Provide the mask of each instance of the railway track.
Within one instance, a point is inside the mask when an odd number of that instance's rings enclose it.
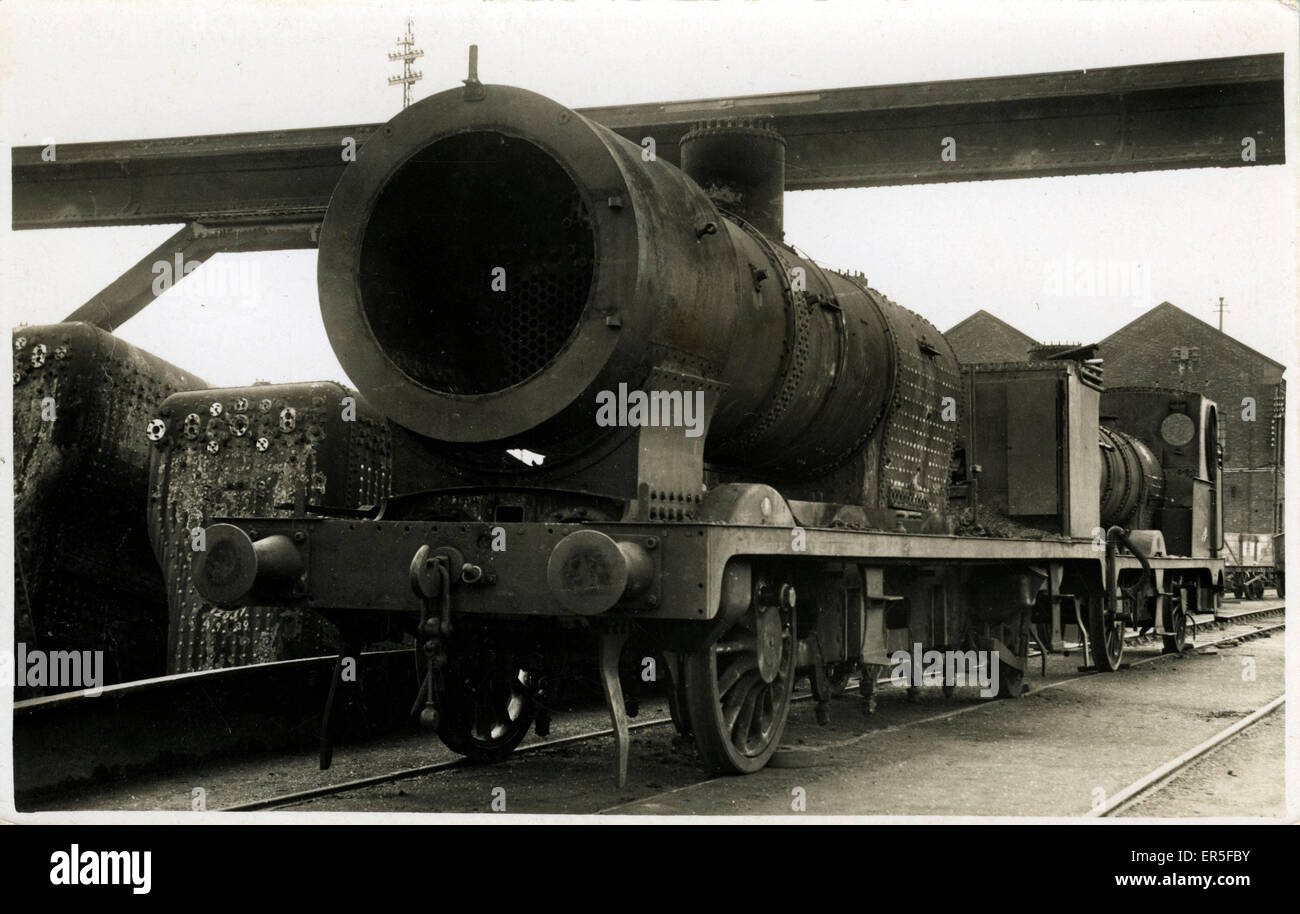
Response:
[[[369,787],[453,769],[478,765],[465,757],[397,770],[344,782],[224,807],[219,812],[242,812],[277,809],[316,798],[346,793]],[[542,751],[604,738],[613,738],[613,729],[605,729],[526,744],[515,749],[511,757],[531,755]],[[629,730],[634,731],[671,724],[671,718],[661,717],[629,723]]]
[[[1193,626],[1189,631],[1189,637],[1196,633],[1218,631],[1229,625],[1251,620],[1260,621],[1271,618],[1285,616],[1285,605],[1248,609],[1238,609],[1234,606],[1228,613],[1215,615],[1206,614],[1193,617]],[[1160,640],[1161,636],[1151,631],[1140,633],[1136,631],[1127,631],[1124,636],[1125,644],[1146,644]],[[1068,653],[1082,652],[1083,644],[1075,642],[1068,642],[1064,645]],[[1028,655],[1032,658],[1042,657],[1041,650],[1032,647]]]
[[[815,749],[802,749],[788,754],[792,756],[805,755],[812,756],[832,750],[845,748],[877,737],[882,733],[943,721],[979,710],[987,706],[983,703],[978,703],[877,730],[869,731],[848,739],[820,746]],[[661,798],[680,794],[706,786],[716,779],[705,779],[698,782],[599,810],[599,814],[616,814],[634,812],[637,808]],[[1222,638],[1196,645],[1201,648],[1223,645],[1265,636],[1285,628],[1285,621],[1264,628],[1247,631],[1234,631]],[[1085,673],[1042,685],[1032,690],[1039,692],[1058,688],[1097,675],[1093,673]],[[1270,615],[1281,610],[1264,609],[1231,617],[1228,621],[1247,619]],[[1171,659],[1174,655],[1162,654],[1135,660],[1129,666],[1137,666]],[[788,755],[784,767],[805,767],[810,761],[791,760]],[[1251,720],[1249,724],[1243,721],[1228,728],[1238,727],[1234,735],[1257,721]],[[1204,756],[1212,747],[1202,749],[1200,754]]]
[[[314,746],[335,658],[321,657],[181,674],[108,686],[99,694],[72,692],[14,702],[13,720],[14,791],[20,797],[93,780],[105,772],[132,773],[258,751],[273,751]],[[405,720],[404,709],[415,686],[412,653],[408,650],[364,652],[359,659],[359,674],[367,686],[365,712],[344,722],[349,739],[364,733],[383,733]]]
[[[1175,776],[1272,714],[1285,704],[1285,695],[1280,695],[1260,708],[1189,750],[1154,770],[1126,787],[1102,805],[1092,808],[1085,816],[1095,818],[1114,817],[1152,794],[1171,781]]]
[[[258,751],[311,748],[314,744],[332,658],[315,658],[249,667],[207,671],[106,687],[98,698],[75,692],[18,702],[14,714],[14,762],[15,792],[20,798],[66,790],[79,781],[93,784],[100,772],[143,773],[166,767]],[[406,719],[397,710],[409,693],[410,651],[391,651],[362,655],[362,677],[367,683],[367,713],[374,712],[376,720],[389,711],[393,728]],[[403,769],[345,784],[354,790],[371,783],[399,780],[468,763],[456,759],[417,768]],[[1229,623],[1260,621],[1283,612],[1282,606],[1268,605],[1226,615],[1198,628],[1200,634]],[[609,738],[611,730],[595,727],[590,732],[527,745],[516,752],[525,755],[579,741]],[[633,730],[669,725],[668,716],[633,722]],[[261,801],[247,808],[272,808],[273,802]],[[382,720],[372,732],[385,732]]]
[[[221,811],[236,812],[283,809],[319,798],[339,795],[378,785],[476,765],[465,758],[401,769],[337,784],[304,790],[226,807]],[[772,764],[800,768],[799,755],[816,753],[853,744],[886,732],[940,721],[983,708],[982,702],[867,732],[856,737],[814,749],[782,750]],[[512,757],[535,754],[548,750],[613,737],[613,730],[601,729],[557,739],[528,744],[517,749]],[[1195,644],[1198,649],[1260,637],[1286,628],[1284,621],[1261,628],[1244,631],[1232,630],[1221,639]],[[597,810],[597,814],[616,814],[658,797],[700,788],[717,779],[705,778],[699,781],[667,791]],[[1282,613],[1282,607],[1269,607],[1215,619],[1214,626],[1222,631],[1226,625],[1254,621]],[[671,717],[660,717],[633,723],[629,729],[636,730],[672,725]],[[1033,691],[1053,689],[1097,674],[1084,673],[1036,687]],[[1167,659],[1174,655],[1158,655],[1132,661],[1132,667]],[[794,702],[809,701],[812,695],[804,693],[794,696]],[[1145,641],[1157,636],[1138,636],[1134,634],[1131,639]],[[878,685],[888,685],[891,680],[886,676],[877,680]],[[860,685],[851,682],[844,691],[856,691]]]

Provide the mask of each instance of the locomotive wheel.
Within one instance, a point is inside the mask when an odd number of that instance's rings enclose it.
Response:
[[[1021,697],[1023,689],[1024,676],[1023,672],[1007,667],[999,670],[997,698],[1002,699],[1017,699]],[[953,693],[945,686],[944,697],[949,699]]]
[[[1098,597],[1089,598],[1088,617],[1089,636],[1096,669],[1101,672],[1112,672],[1119,669],[1124,650],[1124,624],[1106,612],[1105,599]]]
[[[997,690],[997,699],[1019,699],[1024,691],[1024,669],[1016,669],[1009,664],[999,663]],[[1007,647],[1014,651],[1020,663],[1027,669],[1029,648],[1028,621],[1027,612],[1021,622],[1018,637],[1011,629],[1004,630],[1004,634],[1014,639],[1014,643],[1007,643]],[[944,698],[950,698],[953,693],[951,686],[944,684]]]
[[[852,670],[852,664],[847,662],[827,664],[827,677],[833,698],[843,694],[847,686]]]
[[[454,752],[479,762],[496,762],[508,757],[527,733],[534,716],[533,696],[529,673],[516,668],[513,673],[503,671],[449,670],[440,709],[441,717],[437,732],[443,743]]]
[[[762,768],[776,750],[788,717],[793,686],[796,641],[793,611],[777,606],[753,607],[719,641],[687,655],[685,666],[686,694],[695,741],[706,766],[715,773],[751,773]]]
[[[1252,600],[1259,600],[1263,598],[1264,588],[1262,581],[1256,580],[1248,585],[1247,592],[1248,598]]]
[[[685,691],[684,676],[681,662],[676,652],[665,652],[664,656],[667,673],[668,702],[671,720],[679,737],[688,737],[692,735]]]
[[[1171,612],[1172,622],[1172,634],[1162,635],[1163,647],[1163,652],[1177,654],[1182,652],[1186,646],[1187,624],[1186,612],[1180,602],[1175,601]]]
[[[874,714],[877,707],[878,688],[877,679],[882,669],[881,665],[863,664],[860,671],[859,688],[859,695],[863,701],[862,708],[864,714]]]

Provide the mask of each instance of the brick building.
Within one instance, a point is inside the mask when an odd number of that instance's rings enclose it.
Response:
[[[986,311],[981,309],[961,321],[948,330],[944,335],[952,346],[959,361],[964,364],[996,362],[1028,361],[1030,349],[1038,345],[1037,341]]]
[[[1285,398],[1284,366],[1170,303],[1165,301],[1101,341],[1098,354],[1104,359],[1105,382],[1108,387],[1139,386],[1174,388],[1205,394],[1220,405],[1220,437],[1224,450],[1224,530],[1231,532],[1265,534],[1283,530],[1284,461],[1282,428]]]

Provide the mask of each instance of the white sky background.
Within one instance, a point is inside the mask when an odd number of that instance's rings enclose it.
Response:
[[[1287,51],[1288,118],[1295,118],[1297,19],[1293,2],[992,3],[610,2],[293,3],[6,3],[0,4],[0,114],[6,173],[9,146],[368,123],[385,120],[400,109],[400,89],[385,83],[401,67],[386,60],[409,12],[424,55],[416,98],[460,85],[470,42],[480,45],[480,78],[536,90],[573,107],[1015,74]],[[1293,365],[1298,274],[1295,164],[1283,167],[1215,169],[792,193],[786,199],[786,237],[825,265],[865,271],[872,285],[944,329],[982,307],[1041,340],[1093,342],[1165,299],[1212,323],[1212,302],[1222,294],[1230,305],[1224,329],[1286,365]],[[316,306],[314,251],[219,257],[240,262],[252,296],[225,295],[199,271],[178,287],[119,329],[119,335],[217,384],[346,378],[329,349]],[[12,233],[4,219],[5,271],[0,306],[7,324],[58,322],[175,230],[164,226]],[[1144,271],[1150,285],[1109,296],[1062,294],[1044,284],[1049,270],[1099,264]],[[1292,129],[1287,161],[1297,162]],[[8,211],[8,180],[0,198]]]

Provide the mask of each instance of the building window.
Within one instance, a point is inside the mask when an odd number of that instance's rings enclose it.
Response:
[[[1199,361],[1199,347],[1191,346],[1176,346],[1171,348],[1171,356],[1170,361],[1177,366],[1178,374],[1182,375],[1194,369]]]

